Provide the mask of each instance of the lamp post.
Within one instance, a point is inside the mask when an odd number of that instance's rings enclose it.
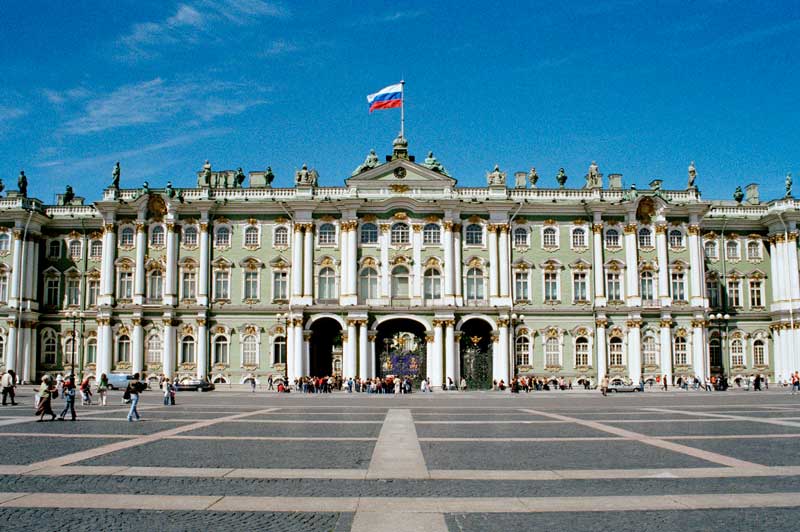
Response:
[[[514,370],[513,373],[515,377],[518,377],[516,359],[516,326],[521,323],[524,323],[525,316],[512,313],[510,317],[511,328],[510,341],[510,349],[512,366]],[[532,361],[528,360],[528,365],[532,366]]]
[[[278,313],[276,317],[279,323],[283,324],[284,338],[283,362],[284,368],[284,386],[288,386],[288,327],[289,313]]]
[[[728,322],[731,317],[728,313],[711,313],[709,317],[716,325],[720,334],[720,368],[723,376],[725,372],[725,364],[722,359],[729,360],[729,353],[722,347],[726,345],[726,340],[728,333]],[[711,359],[709,361],[709,368],[711,365]],[[722,331],[724,325],[724,333]],[[710,352],[709,354],[709,359],[710,359]],[[723,358],[723,352],[725,355]]]
[[[70,373],[75,374],[75,365],[77,348],[77,344],[76,323],[78,315],[78,311],[73,309],[73,310],[68,311],[68,317],[72,318],[71,341],[70,359],[69,361],[70,369]]]

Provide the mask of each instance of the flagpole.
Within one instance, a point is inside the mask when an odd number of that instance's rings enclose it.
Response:
[[[401,129],[400,134],[401,138],[404,138],[404,84],[404,80],[401,80],[400,85],[401,83]]]

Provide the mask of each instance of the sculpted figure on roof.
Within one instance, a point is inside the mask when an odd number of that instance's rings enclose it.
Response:
[[[492,172],[487,173],[487,181],[489,186],[496,185],[506,185],[506,173],[499,170],[499,165],[496,164]]]
[[[353,171],[351,175],[354,176],[374,168],[380,165],[378,157],[374,149],[371,149],[363,164],[360,165]]]
[[[432,151],[428,151],[428,155],[424,161],[423,165],[431,170],[444,175],[449,176],[449,175],[443,165],[437,160]]]

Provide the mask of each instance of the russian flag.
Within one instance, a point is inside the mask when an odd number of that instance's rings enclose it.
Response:
[[[388,109],[402,107],[403,103],[402,92],[402,83],[392,85],[388,86],[373,94],[367,95],[367,100],[369,104],[369,111],[371,114],[373,110]]]

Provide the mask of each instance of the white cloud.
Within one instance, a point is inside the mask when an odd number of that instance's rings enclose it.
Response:
[[[261,55],[266,57],[275,56],[281,55],[298,51],[300,48],[296,44],[279,39],[273,42],[263,51]]]
[[[11,121],[15,119],[19,118],[27,114],[27,111],[21,108],[15,107],[9,107],[0,105],[0,125],[4,122]]]
[[[406,11],[398,11],[387,13],[366,15],[357,19],[353,25],[356,26],[391,23],[406,20],[416,19],[425,15],[425,11],[419,10],[410,10]]]

